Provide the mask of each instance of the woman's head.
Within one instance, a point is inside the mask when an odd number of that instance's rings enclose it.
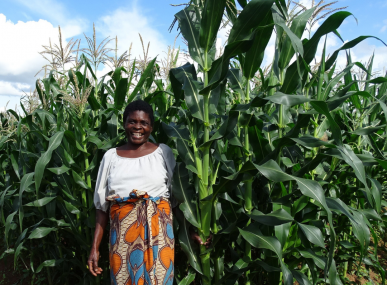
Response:
[[[134,144],[141,144],[145,143],[148,139],[153,129],[154,118],[153,111],[152,107],[146,102],[141,100],[136,100],[127,105],[124,112],[123,119],[123,123],[126,135],[127,135],[128,141]]]

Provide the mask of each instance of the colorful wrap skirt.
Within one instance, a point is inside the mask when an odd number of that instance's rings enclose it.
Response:
[[[110,263],[111,285],[172,285],[174,277],[174,239],[171,208],[170,203],[167,198],[159,197],[153,198],[143,191],[133,190],[128,197],[123,198],[116,195],[107,197],[106,200],[111,202],[110,213],[110,247],[109,251]]]

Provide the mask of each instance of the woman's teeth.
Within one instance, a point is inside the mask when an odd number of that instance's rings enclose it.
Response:
[[[135,137],[141,137],[144,135],[140,133],[133,133],[131,134]]]

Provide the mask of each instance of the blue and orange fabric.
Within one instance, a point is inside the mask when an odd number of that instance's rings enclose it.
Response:
[[[170,203],[166,198],[160,197],[151,197],[144,191],[133,190],[128,197],[120,197],[116,195],[107,197],[106,200],[111,202],[110,213],[110,250],[109,252],[110,260],[111,285],[172,285],[174,277],[174,237],[172,223],[172,215]]]

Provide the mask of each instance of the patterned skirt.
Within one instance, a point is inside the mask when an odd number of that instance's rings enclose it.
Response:
[[[166,198],[160,197],[153,198],[143,191],[133,190],[128,197],[123,198],[116,195],[107,197],[106,200],[111,201],[110,216],[110,247],[109,251],[110,263],[111,285],[172,285],[174,277],[174,239],[171,207],[169,202]]]

